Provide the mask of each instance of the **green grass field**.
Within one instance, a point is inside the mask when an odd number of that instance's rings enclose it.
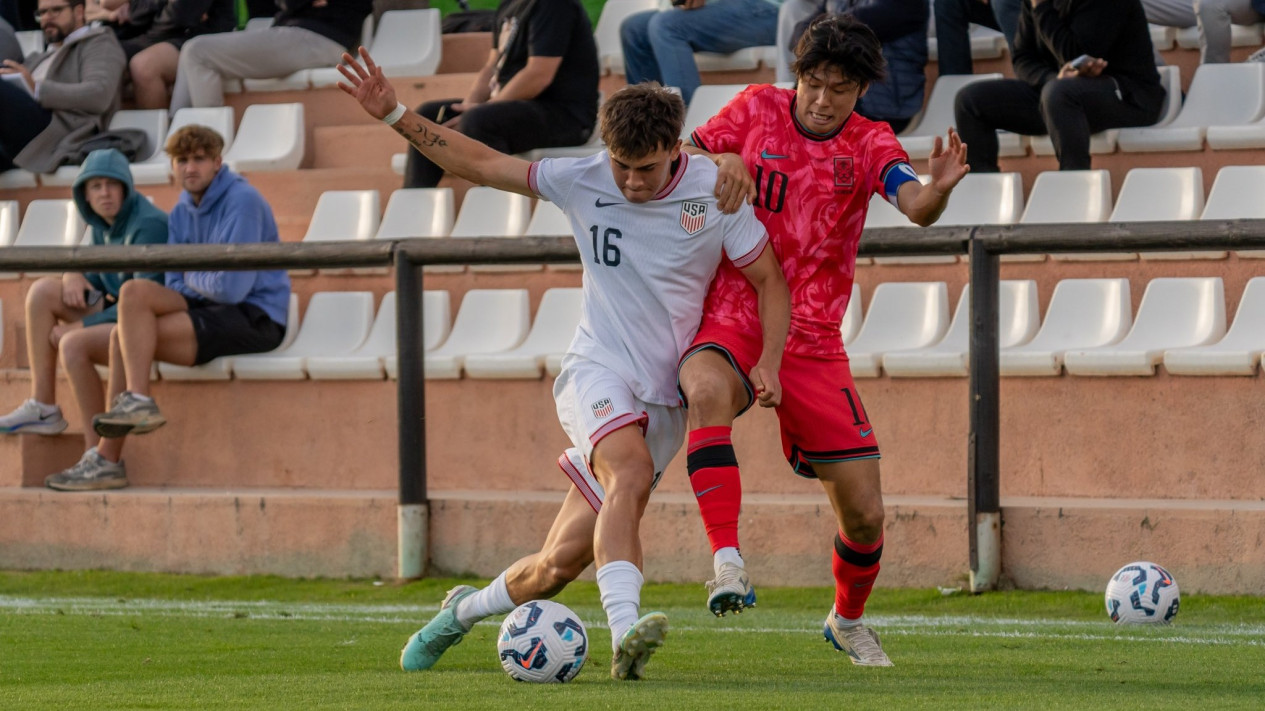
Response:
[[[364,709],[619,708],[687,709],[838,708],[874,709],[1151,708],[1259,709],[1265,706],[1265,610],[1261,599],[1185,595],[1176,623],[1166,627],[1116,627],[1107,620],[1098,594],[1067,592],[1007,592],[975,596],[919,590],[876,590],[866,614],[897,666],[889,669],[856,668],[821,638],[820,625],[833,595],[826,589],[761,589],[760,607],[740,616],[715,619],[702,608],[702,586],[647,585],[642,609],[661,609],[671,618],[671,633],[640,684],[609,680],[609,637],[593,584],[576,584],[557,599],[576,610],[588,626],[592,643],[590,661],[570,685],[519,685],[502,674],[495,655],[496,623],[481,623],[430,672],[405,674],[396,667],[399,647],[432,613],[452,580],[428,580],[405,585],[364,581],[296,581],[273,578],[222,578],[93,572],[89,573],[0,573],[0,709]]]

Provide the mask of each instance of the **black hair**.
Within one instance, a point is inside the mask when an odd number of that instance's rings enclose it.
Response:
[[[795,47],[796,59],[791,68],[797,77],[801,77],[823,66],[837,68],[844,77],[865,86],[886,77],[886,63],[881,50],[881,44],[872,29],[849,14],[826,14],[810,24]]]

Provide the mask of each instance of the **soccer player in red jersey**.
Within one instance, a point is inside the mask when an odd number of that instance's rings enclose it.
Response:
[[[837,515],[839,531],[832,543],[836,599],[823,630],[826,638],[858,665],[891,666],[875,634],[860,621],[879,568],[884,518],[876,436],[853,383],[839,328],[851,294],[857,251],[871,194],[881,194],[922,227],[937,221],[953,189],[967,172],[966,147],[950,128],[946,145],[937,137],[930,159],[931,183],[922,186],[898,140],[886,123],[870,121],[852,111],[857,101],[884,70],[879,40],[869,28],[846,15],[833,15],[811,24],[796,48],[797,89],[751,85],[691,136],[694,152],[710,156],[721,168],[717,189],[722,208],[751,200],[782,266],[792,295],[791,327],[781,371],[782,403],[777,409],[785,455],[797,475],[820,479]],[[737,525],[741,495],[739,472],[731,440],[731,424],[758,396],[747,377],[762,349],[755,294],[737,270],[723,262],[708,293],[701,329],[679,367],[679,382],[688,407],[688,471],[714,553],[716,578],[708,582],[710,608],[717,616],[755,603],[738,548]]]

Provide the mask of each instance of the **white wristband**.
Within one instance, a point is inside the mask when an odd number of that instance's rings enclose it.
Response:
[[[397,123],[407,110],[407,109],[403,103],[397,103],[397,106],[387,115],[381,120],[388,125],[392,126]]]

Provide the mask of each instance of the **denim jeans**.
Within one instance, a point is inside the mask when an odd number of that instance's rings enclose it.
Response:
[[[992,0],[987,4],[977,0],[936,0],[934,7],[939,71],[940,75],[973,74],[968,24],[972,23],[1000,30],[1012,51],[1022,3],[1029,0]]]
[[[694,52],[731,53],[743,48],[774,45],[776,41],[778,6],[764,0],[715,0],[700,8],[692,10],[675,9],[637,13],[626,18],[621,27],[621,41],[626,67],[627,82],[631,84],[651,80],[679,88],[687,105],[701,81],[693,56]]]

